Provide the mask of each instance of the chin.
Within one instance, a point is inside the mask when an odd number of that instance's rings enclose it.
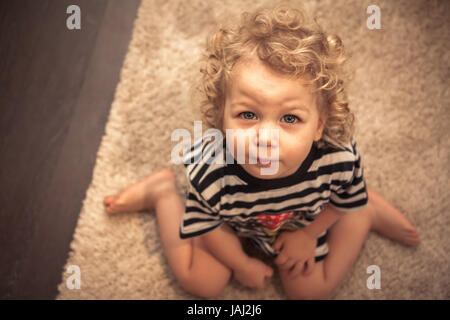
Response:
[[[266,169],[268,170],[272,167],[272,171],[275,171],[276,166],[272,164],[273,165],[270,167],[261,167],[255,164],[253,164],[252,166],[251,164],[251,169],[250,174],[257,178],[264,179],[272,179],[281,178],[287,175],[285,173],[280,166],[280,164],[278,164],[278,168],[275,173],[271,174],[262,174],[262,169]]]

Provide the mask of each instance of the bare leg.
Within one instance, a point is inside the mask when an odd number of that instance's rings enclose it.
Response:
[[[371,230],[376,232],[392,240],[397,241],[406,245],[417,246],[420,242],[419,236],[417,231],[403,214],[372,189],[368,189],[368,193],[376,212],[375,219],[372,220]]]
[[[369,231],[373,230],[392,239],[408,245],[419,245],[419,238],[416,230],[401,213],[380,196],[370,189],[368,189],[369,197],[369,205],[363,210],[346,214],[329,230],[328,238],[329,252],[328,256],[322,261],[316,264],[313,273],[309,276],[301,275],[294,279],[288,277],[287,272],[280,269],[280,276],[287,295],[292,299],[320,299],[327,298],[340,284],[346,275],[351,269],[357,257]]]
[[[104,199],[107,213],[116,213],[134,211],[140,211],[148,209],[155,209],[159,231],[164,251],[170,266],[175,276],[185,290],[195,295],[208,298],[217,296],[227,284],[231,276],[231,271],[208,252],[200,237],[189,239],[180,239],[179,233],[181,218],[185,211],[185,207],[176,190],[175,178],[170,170],[160,170],[126,189],[117,196],[109,196]]]

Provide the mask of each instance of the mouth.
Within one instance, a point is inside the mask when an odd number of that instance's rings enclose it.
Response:
[[[257,165],[260,167],[270,167],[272,163],[273,162],[274,162],[273,160],[269,159],[263,159],[257,158]]]
[[[271,159],[270,157],[266,157],[262,158],[256,155],[252,156],[254,155],[249,154],[247,159],[248,159],[249,162],[247,163],[251,164],[256,165],[263,168],[270,167],[279,161],[279,159]]]

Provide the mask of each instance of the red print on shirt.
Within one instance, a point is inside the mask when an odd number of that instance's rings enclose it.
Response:
[[[258,222],[262,224],[262,225],[271,229],[275,229],[279,227],[283,222],[289,220],[293,214],[293,211],[292,211],[284,213],[275,215],[272,215],[264,214],[257,216],[257,218]]]

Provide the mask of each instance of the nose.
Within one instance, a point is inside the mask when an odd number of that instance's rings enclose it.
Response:
[[[256,137],[256,145],[259,147],[275,148],[278,147],[278,141],[279,133],[277,128],[269,123],[263,123],[257,128]]]

